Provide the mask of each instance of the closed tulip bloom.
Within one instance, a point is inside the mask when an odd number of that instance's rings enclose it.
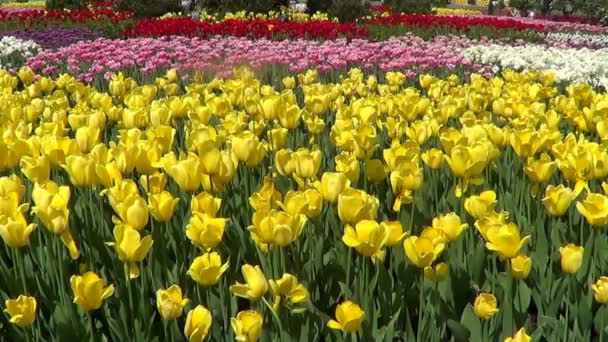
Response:
[[[430,266],[444,250],[445,244],[440,242],[435,245],[432,240],[424,237],[410,236],[404,242],[404,246],[405,252],[409,260],[416,266],[420,268],[424,268]]]
[[[266,150],[263,145],[259,140],[258,137],[251,132],[246,131],[234,136],[233,135],[231,140],[232,144],[232,150],[238,160],[245,163],[249,167],[255,167],[261,162],[266,154]]]
[[[297,150],[294,154],[296,170],[295,169],[296,180],[301,179],[311,179],[315,178],[321,165],[322,155],[321,151],[317,150],[301,149],[303,148]]]
[[[575,245],[571,243],[563,247],[560,247],[559,250],[561,257],[561,267],[564,272],[570,274],[575,274],[580,268],[582,263],[584,252],[584,247]]]
[[[186,192],[195,191],[201,186],[201,164],[199,158],[193,153],[188,154],[187,157],[181,155],[179,160],[176,159],[174,154],[171,152],[162,158],[160,163],[164,169],[178,185],[181,190]]]
[[[172,194],[167,191],[162,191],[161,193],[148,195],[149,209],[150,213],[155,220],[159,222],[164,222],[168,221],[172,218],[175,208],[179,201],[179,199],[173,197]]]
[[[383,261],[385,253],[382,249],[388,237],[388,232],[385,227],[375,221],[365,220],[361,220],[356,224],[355,228],[349,225],[346,226],[342,240],[348,246],[355,249],[360,255],[371,257],[374,262],[376,258]]]
[[[423,161],[429,168],[434,169],[439,169],[442,167],[444,159],[444,155],[441,149],[432,148],[428,150],[421,154],[421,158]]]
[[[142,230],[148,224],[149,218],[149,212],[147,204],[143,198],[136,194],[131,194],[115,205],[115,210],[118,216],[119,217],[113,216],[113,222],[116,224],[121,224],[126,225],[136,230]]]
[[[167,178],[166,173],[158,172],[151,175],[142,175],[140,178],[140,183],[146,192],[150,194],[156,194],[161,193],[165,189],[167,182]]]
[[[191,206],[191,210],[193,213],[196,212],[205,213],[212,217],[216,217],[219,210],[222,202],[221,198],[217,198],[207,192],[202,192],[197,195],[192,197]]]
[[[454,213],[449,213],[445,215],[441,215],[438,217],[433,219],[432,226],[433,224],[433,228],[439,229],[445,237],[449,242],[453,242],[457,240],[468,225],[462,223],[459,216]]]
[[[78,304],[82,310],[87,311],[98,310],[101,306],[103,300],[109,297],[114,293],[114,289],[113,285],[106,286],[106,281],[93,272],[88,272],[82,275],[73,275],[70,279],[71,288],[75,297],[73,302]]]
[[[284,77],[282,80],[282,82],[283,86],[287,89],[291,89],[295,88],[295,86],[296,82],[294,77]]]
[[[567,212],[570,205],[576,196],[573,190],[568,187],[566,187],[562,184],[557,185],[559,186],[548,185],[545,191],[545,196],[542,201],[548,213],[553,216],[563,216]]]
[[[295,154],[291,150],[285,149],[281,149],[275,153],[275,167],[278,173],[283,176],[290,177],[295,172],[296,168],[296,163]]]
[[[161,316],[166,320],[173,320],[181,316],[184,307],[189,301],[188,299],[183,297],[181,288],[177,285],[173,285],[166,289],[161,289],[157,290],[156,294],[157,308]]]
[[[483,319],[489,319],[495,315],[499,310],[497,307],[497,302],[496,297],[492,294],[486,293],[482,293],[477,296],[475,300],[473,309],[476,316]]]
[[[254,342],[258,340],[262,332],[263,320],[263,316],[259,312],[252,310],[248,310],[246,311],[242,311],[237,314],[236,318],[231,318],[231,325],[234,332],[236,336],[236,340],[240,342]]]
[[[30,156],[23,156],[20,161],[20,169],[23,174],[32,182],[44,182],[50,179],[50,171],[51,167],[49,158],[45,156],[38,156],[34,157]]]
[[[228,262],[223,264],[220,255],[214,251],[209,253],[206,253],[194,259],[187,273],[190,277],[198,283],[205,286],[211,286],[217,284],[220,280],[222,275],[225,273],[229,266]]]
[[[408,232],[403,232],[403,227],[399,221],[386,221],[381,223],[385,228],[387,232],[388,236],[385,245],[388,246],[396,246],[400,244],[404,237],[408,235]]]
[[[350,301],[345,301],[337,305],[335,313],[335,319],[328,321],[327,326],[331,329],[340,330],[345,333],[349,333],[356,332],[359,328],[365,316],[364,311],[360,307],[360,306]]]
[[[504,342],[528,342],[532,341],[531,337],[526,333],[525,328],[521,328],[521,329],[517,331],[513,337],[509,337],[504,340]]]
[[[389,172],[388,168],[381,160],[377,159],[370,159],[365,162],[366,172],[368,180],[375,183],[385,180]]]
[[[5,301],[6,308],[4,311],[9,314],[10,318],[10,323],[14,324],[22,328],[26,328],[32,325],[35,320],[36,316],[37,306],[37,302],[35,298],[29,296],[21,295],[16,299],[9,299]]]
[[[584,216],[588,223],[596,227],[600,227],[605,226],[608,222],[608,197],[604,195],[595,193],[589,193],[584,201],[577,203],[576,207],[580,214]]]
[[[246,264],[241,267],[242,274],[245,280],[245,284],[237,282],[235,285],[230,286],[230,291],[237,296],[240,297],[246,298],[253,301],[260,299],[268,290],[268,283],[264,274],[259,266],[254,266]]]
[[[548,181],[553,174],[557,168],[557,166],[555,162],[551,160],[551,159],[547,153],[543,153],[539,159],[535,159],[532,157],[528,159],[524,168],[525,173],[533,184],[531,191],[534,198],[539,190],[539,183],[543,183]]]
[[[503,212],[498,213],[493,211],[481,217],[477,220],[474,224],[478,231],[487,242],[488,238],[487,233],[491,227],[502,226],[507,224],[508,219],[509,215],[508,212]]]
[[[98,179],[96,171],[96,161],[88,157],[76,155],[71,155],[66,158],[64,168],[70,177],[72,185],[76,187],[90,187],[96,185]]]
[[[594,297],[597,302],[601,304],[608,304],[608,277],[606,276],[601,276],[592,286],[592,288],[594,292]]]
[[[449,274],[449,269],[448,264],[444,262],[440,262],[433,268],[432,266],[428,266],[424,268],[424,274],[425,278],[433,281],[440,282],[445,280]]]
[[[255,212],[252,219],[254,225],[247,227],[251,233],[254,240],[263,251],[267,252],[268,248],[275,244],[282,247],[285,247],[292,243],[301,235],[304,226],[307,221],[306,216],[302,214],[296,215],[292,215],[286,212],[274,210],[268,211],[259,211]]]
[[[11,176],[6,176],[0,177],[0,197],[4,197],[11,193],[16,193],[17,195],[16,199],[19,204],[23,199],[23,197],[26,191],[25,187],[22,182],[18,175],[14,174],[9,175]]]
[[[267,136],[268,143],[271,151],[276,151],[286,147],[287,143],[288,133],[288,128],[275,128],[268,131]]]
[[[275,297],[275,301],[273,305],[273,310],[277,311],[283,297],[289,305],[300,303],[309,300],[310,295],[307,289],[298,280],[293,274],[285,273],[280,279],[274,280],[269,280],[270,287]]]
[[[355,224],[362,220],[376,220],[377,211],[379,206],[379,199],[368,194],[364,191],[352,188],[346,188],[338,197],[338,215],[341,221],[346,224],[357,225]]]
[[[89,153],[93,146],[100,142],[100,136],[101,130],[97,127],[84,126],[77,129],[75,133],[75,139],[81,153]]]
[[[522,280],[527,278],[531,270],[532,264],[532,259],[527,256],[523,255],[519,255],[510,260],[511,273],[515,279]]]
[[[496,199],[496,194],[493,190],[489,190],[483,192],[478,195],[473,195],[465,199],[464,206],[468,214],[477,219],[484,216],[488,213],[494,211],[497,202]]]
[[[70,190],[69,186],[60,186],[51,180],[44,183],[35,183],[32,193],[32,198],[35,204],[32,211],[52,233],[60,235],[68,228],[69,211],[68,208],[70,197]]]
[[[202,305],[198,305],[193,309],[189,311],[187,316],[186,321],[184,328],[184,333],[187,338],[189,342],[201,342],[205,340],[208,334],[212,324],[212,315],[210,311]]]
[[[497,253],[502,259],[511,259],[515,257],[526,242],[530,239],[530,234],[522,238],[521,239],[518,227],[513,223],[509,223],[505,225],[490,227],[486,233],[487,235],[487,239],[486,248]]]
[[[346,176],[346,175],[340,172],[326,172],[322,175],[320,183],[317,183],[317,188],[321,193],[325,201],[326,201],[332,204],[336,203],[338,200],[338,196],[346,189],[350,186],[350,180]]]
[[[139,277],[140,273],[139,267],[137,263],[141,262],[145,258],[153,244],[152,236],[148,236],[141,238],[140,233],[136,230],[127,226],[119,225],[114,228],[115,243],[113,242],[108,243],[108,245],[113,246],[120,260],[125,263],[127,268],[130,279],[133,279]]]
[[[226,224],[228,219],[222,218],[215,218],[205,213],[194,212],[190,219],[189,223],[186,228],[186,234],[193,244],[201,249],[208,250],[217,246],[222,240]]]
[[[37,226],[36,224],[27,224],[26,220],[21,212],[15,212],[13,216],[5,215],[0,215],[0,234],[5,244],[12,248],[20,248],[29,245],[29,235],[35,230]]]

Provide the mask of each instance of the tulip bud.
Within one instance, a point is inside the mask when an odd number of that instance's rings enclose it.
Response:
[[[496,314],[499,310],[497,307],[497,302],[496,298],[493,294],[485,293],[480,293],[475,300],[473,310],[476,316],[483,319],[489,319]]]
[[[574,274],[578,271],[581,266],[583,258],[584,251],[584,247],[580,246],[576,246],[573,244],[569,244],[563,247],[560,247],[559,251],[561,256],[561,264],[562,270],[566,273],[570,274]]]

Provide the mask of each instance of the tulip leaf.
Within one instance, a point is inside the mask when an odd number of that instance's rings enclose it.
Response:
[[[528,308],[530,304],[531,296],[531,290],[524,281],[519,281],[515,291],[515,296],[514,305],[515,309],[518,313],[523,314],[527,313]]]
[[[578,315],[578,319],[579,327],[581,331],[588,331],[593,323],[593,316],[591,307],[591,303],[592,299],[588,296],[583,296],[579,299],[578,309],[577,307]]]
[[[471,334],[469,330],[462,324],[452,319],[450,319],[446,322],[448,327],[452,333],[455,341],[457,342],[464,341],[462,342],[468,341],[470,340]]]
[[[479,341],[483,342],[482,339],[482,329],[481,325],[480,320],[474,313],[471,305],[469,303],[465,308],[462,315],[460,323],[466,328],[470,335],[470,341],[475,342]]]

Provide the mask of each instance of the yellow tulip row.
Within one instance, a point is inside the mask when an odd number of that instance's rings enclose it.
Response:
[[[89,241],[75,241],[70,230],[70,208],[71,194],[77,188],[99,188],[114,211],[113,248],[129,279],[139,278],[142,263],[153,248],[152,235],[145,235],[150,223],[171,221],[180,200],[168,187],[169,177],[183,193],[193,193],[185,235],[203,254],[191,260],[187,275],[202,286],[216,286],[229,266],[216,251],[230,222],[219,214],[223,195],[237,175],[265,165],[267,170],[261,188],[247,199],[254,211],[247,231],[262,255],[296,244],[309,222],[320,216],[325,206],[334,207],[343,226],[341,243],[376,263],[384,260],[388,247],[402,246],[402,252],[430,281],[446,280],[450,260],[439,260],[449,246],[457,243],[468,226],[456,212],[441,214],[415,236],[403,220],[379,220],[380,199],[370,191],[372,185],[387,182],[393,196],[391,208],[396,215],[415,202],[415,194],[425,185],[425,171],[449,170],[456,183],[455,196],[461,199],[487,249],[506,261],[514,279],[527,279],[533,260],[521,251],[530,241],[504,211],[497,211],[497,193],[492,190],[469,194],[486,182],[484,176],[508,147],[522,162],[534,198],[557,172],[568,184],[546,185],[542,203],[550,216],[564,216],[573,201],[586,190],[588,196],[575,207],[591,226],[603,227],[608,223],[608,195],[591,192],[590,183],[600,181],[608,175],[608,118],[608,97],[586,85],[569,85],[565,93],[558,96],[553,73],[517,73],[509,71],[489,81],[475,74],[464,84],[455,74],[444,80],[426,74],[419,78],[420,89],[406,86],[404,74],[387,72],[385,84],[355,68],[337,84],[320,83],[315,70],[283,79],[283,90],[262,84],[246,69],[237,70],[234,79],[189,84],[182,95],[173,69],[153,84],[141,85],[119,73],[113,77],[105,94],[64,74],[56,79],[35,76],[30,69],[21,69],[16,76],[0,70],[0,102],[9,104],[0,109],[0,172],[17,170],[33,184],[31,214],[51,233],[61,238],[73,259],[83,258],[79,249]],[[291,307],[310,300],[310,294],[297,275],[286,273],[279,279],[269,280],[260,266],[244,264],[241,269],[245,283],[236,282],[229,290],[236,296],[263,302],[270,286],[274,299],[273,312],[285,305]],[[37,225],[26,222],[30,204],[24,202],[26,189],[17,174],[0,178],[0,236],[10,248],[24,248]],[[97,310],[115,289],[92,271],[70,277],[75,302],[85,311]],[[366,316],[360,306],[347,299],[336,308],[336,316],[327,326],[348,333],[358,330]],[[261,333],[263,316],[255,310],[241,311],[230,323],[237,337],[247,341],[257,340]],[[178,318],[188,302],[177,285],[157,292],[158,311],[167,320]],[[191,341],[203,341],[212,326],[209,309],[199,305],[188,313],[184,331]],[[12,322],[23,327],[31,325],[35,317],[36,300],[28,296],[5,303]],[[570,242],[560,249],[562,270],[570,275],[579,271],[584,249]],[[498,312],[497,301],[491,294],[481,294],[474,303],[475,314],[487,320]],[[608,303],[608,278],[602,276],[593,287],[598,303]],[[53,175],[63,169],[70,179],[70,185],[60,185]],[[275,185],[279,177],[289,180],[291,189],[283,194]],[[336,148],[335,171],[323,167]],[[110,126],[119,128],[116,140],[107,137]],[[564,126],[577,133],[562,134],[560,128]],[[527,337],[523,329],[513,339]],[[437,140],[437,147],[428,148],[430,140]],[[600,138],[598,143],[588,137],[592,134]]]

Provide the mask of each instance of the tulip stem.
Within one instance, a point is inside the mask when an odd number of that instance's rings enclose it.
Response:
[[[350,287],[351,266],[352,260],[352,248],[348,247],[347,262],[346,275],[345,284]]]
[[[95,338],[95,327],[94,320],[92,312],[89,312],[87,316],[88,316],[89,325],[91,336],[91,340],[94,340]]]
[[[268,302],[264,296],[262,296],[261,299],[263,302],[267,307],[269,309],[278,325],[281,338],[281,340],[283,340],[282,338],[283,330],[282,326],[281,321],[276,312],[272,307],[272,305]]]

